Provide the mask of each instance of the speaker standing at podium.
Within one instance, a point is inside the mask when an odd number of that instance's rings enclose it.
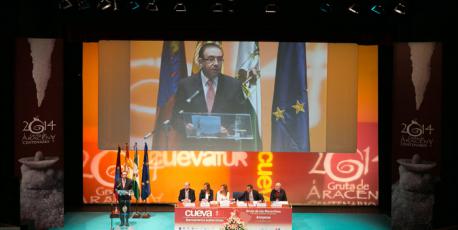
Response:
[[[119,208],[120,212],[121,226],[126,225],[124,226],[129,226],[128,220],[129,216],[130,208],[130,203],[132,191],[132,186],[133,184],[131,179],[127,178],[127,171],[123,171],[121,179],[118,182],[116,186],[116,192],[118,193],[119,197]]]
[[[180,81],[176,94],[174,110],[173,125],[179,134],[184,134],[186,129],[190,129],[189,124],[184,124],[181,115],[184,113],[205,113],[212,114],[216,113],[225,114],[252,114],[255,121],[256,115],[252,106],[249,100],[245,98],[242,89],[242,83],[238,79],[222,74],[221,72],[223,64],[223,50],[217,43],[208,43],[203,45],[199,51],[199,63],[201,70],[198,74],[193,75]],[[209,150],[235,150],[237,146],[231,146],[231,143],[226,141],[221,143],[217,140],[206,141],[204,140],[187,140],[185,136],[182,136],[178,149],[183,150],[197,150],[204,146]],[[248,143],[241,148],[244,150],[261,150],[262,145],[257,127],[254,131],[255,140],[249,140],[253,143]],[[228,125],[222,122],[220,132],[223,135],[230,132]]]

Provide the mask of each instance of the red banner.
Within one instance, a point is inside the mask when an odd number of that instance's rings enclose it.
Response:
[[[229,207],[219,207],[215,206],[207,207],[183,207],[180,203],[175,209],[175,229],[191,229],[195,228],[214,229],[222,229],[226,225],[236,225],[251,229],[267,229],[277,230],[286,229],[292,229],[292,207],[270,207],[268,204],[267,207],[256,207],[249,203],[247,207],[237,207],[234,203]]]

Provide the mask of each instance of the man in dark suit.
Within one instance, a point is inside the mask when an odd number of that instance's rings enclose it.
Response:
[[[178,200],[180,202],[195,202],[195,192],[194,190],[190,188],[190,183],[185,181],[184,188],[180,190]]]
[[[209,183],[207,181],[205,184],[204,182],[204,187],[200,192],[199,197],[199,201],[205,200],[209,202],[209,201],[213,201],[213,190],[211,188]]]
[[[116,187],[116,192],[118,193],[119,205],[120,212],[121,226],[126,225],[124,226],[129,226],[128,218],[129,218],[130,207],[130,203],[133,183],[131,179],[127,178],[127,171],[123,171],[121,175],[121,179],[117,182]]]
[[[223,51],[221,47],[214,43],[208,43],[203,45],[199,51],[199,62],[201,69],[199,73],[191,76],[180,81],[175,97],[175,103],[172,121],[175,129],[180,136],[180,139],[177,148],[184,150],[195,150],[204,148],[208,150],[249,150],[253,151],[260,150],[262,146],[257,126],[257,122],[253,107],[248,99],[243,95],[242,84],[238,79],[221,74],[223,59]],[[213,114],[217,113],[232,114],[252,114],[252,127],[244,127],[253,133],[254,139],[235,143],[235,141],[216,139],[196,139],[186,138],[186,131],[191,132],[196,128],[189,120],[185,121],[184,113],[196,113]],[[221,125],[218,135],[222,137],[232,134],[234,129],[234,118],[226,117],[222,117],[221,121]]]
[[[270,196],[270,200],[271,202],[276,201],[287,201],[287,198],[285,190],[281,187],[281,183],[276,182],[274,189],[272,191]]]
[[[264,201],[264,197],[256,190],[254,190],[252,185],[250,184],[249,183],[246,187],[246,191],[237,199],[240,201]]]

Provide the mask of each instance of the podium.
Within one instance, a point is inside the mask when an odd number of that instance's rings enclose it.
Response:
[[[118,207],[120,201],[118,198],[118,203],[111,203],[111,209],[110,218],[119,218],[121,213],[123,213],[123,210],[120,210]],[[132,191],[130,190],[117,190],[118,195],[121,196],[126,196],[126,195],[130,196],[132,193]]]
[[[243,150],[243,142],[246,141],[254,140],[253,128],[251,114],[245,114],[239,113],[235,114],[221,113],[198,113],[184,112],[182,115],[182,119],[184,123],[186,140],[185,141],[187,149],[201,149],[203,145],[207,150]]]
[[[131,190],[117,190],[117,192],[119,196],[123,196],[128,195],[129,197],[132,193],[132,191]]]

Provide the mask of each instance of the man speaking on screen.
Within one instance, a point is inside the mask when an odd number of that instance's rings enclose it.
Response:
[[[180,81],[176,94],[173,121],[173,125],[180,135],[178,147],[181,150],[235,150],[254,151],[261,150],[261,142],[257,126],[250,130],[253,134],[253,138],[249,140],[243,140],[235,141],[234,139],[226,138],[234,134],[235,130],[234,125],[235,114],[247,114],[251,120],[251,124],[257,124],[255,112],[249,100],[245,98],[242,89],[242,84],[238,79],[222,74],[222,68],[224,60],[222,47],[215,43],[206,43],[200,49],[198,53],[198,58],[200,69],[198,73],[184,79]],[[185,134],[196,130],[199,132],[207,132],[215,135],[216,138],[190,138]],[[192,116],[188,114],[203,114],[203,116],[195,116],[191,119],[187,119],[183,116]],[[220,114],[226,114],[221,117]]]

